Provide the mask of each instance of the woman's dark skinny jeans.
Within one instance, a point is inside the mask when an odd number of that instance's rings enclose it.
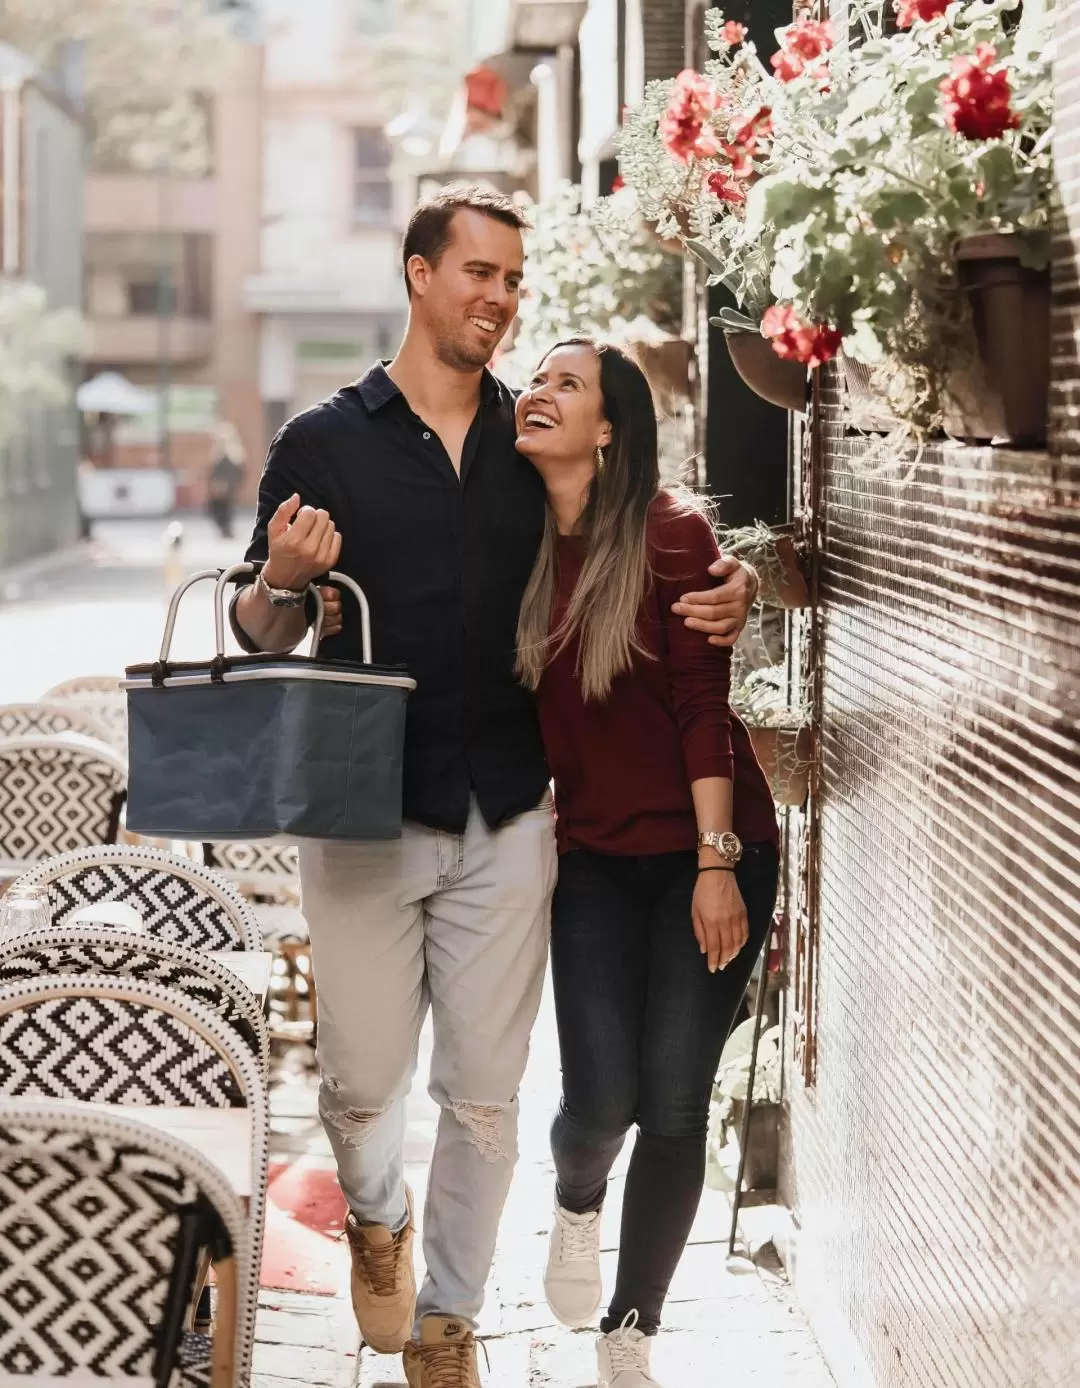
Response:
[[[703,1187],[711,1091],[720,1056],[771,923],[777,891],[778,855],[773,843],[747,845],[735,875],[748,913],[749,941],[727,968],[710,975],[692,929],[691,904],[697,875],[696,853],[619,857],[574,850],[562,856],[552,915],[552,963],[563,1077],[563,1097],[551,1131],[559,1206],[576,1213],[596,1212],[603,1204],[608,1176],[631,1126],[638,1129],[625,1186],[616,1288],[601,1330],[613,1331],[631,1310],[638,1311],[638,1329],[655,1335],[667,1292],[691,1231]]]

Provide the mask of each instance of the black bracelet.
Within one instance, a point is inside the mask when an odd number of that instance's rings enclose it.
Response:
[[[714,866],[706,866],[698,868],[698,874],[717,871],[728,872],[735,872],[735,866],[722,866],[716,865]]]

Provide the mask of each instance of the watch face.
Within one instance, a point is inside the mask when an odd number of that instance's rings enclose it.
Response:
[[[742,844],[736,835],[730,831],[720,835],[720,842],[719,847],[722,854],[731,860],[736,861],[742,856]]]

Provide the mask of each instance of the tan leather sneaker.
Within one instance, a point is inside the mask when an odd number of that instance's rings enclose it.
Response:
[[[406,1187],[408,1219],[403,1229],[394,1235],[385,1226],[361,1224],[351,1212],[347,1217],[345,1227],[352,1258],[351,1292],[354,1311],[364,1342],[379,1354],[401,1353],[410,1336],[414,1320],[417,1294],[413,1261],[413,1243],[414,1233],[412,1192]]]
[[[421,1340],[410,1340],[404,1347],[403,1360],[408,1388],[482,1388],[477,1362],[475,1337],[465,1323],[453,1318],[426,1316],[421,1323]]]

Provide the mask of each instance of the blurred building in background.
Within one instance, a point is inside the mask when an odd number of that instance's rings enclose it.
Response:
[[[49,310],[78,310],[82,299],[82,171],[84,136],[74,69],[50,81],[21,52],[0,43],[0,271],[6,281],[30,281],[44,289]],[[60,404],[26,403],[20,429],[0,447],[0,569],[72,542],[77,536],[76,477],[78,457],[78,420],[73,400]]]

